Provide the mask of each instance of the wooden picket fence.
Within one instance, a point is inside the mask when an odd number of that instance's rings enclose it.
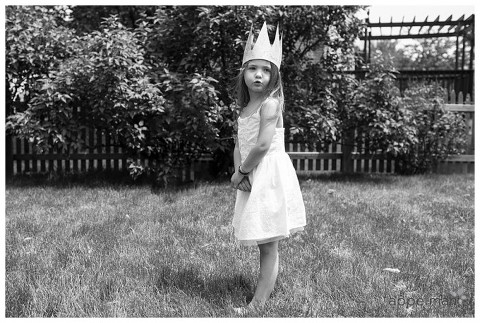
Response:
[[[127,170],[127,158],[120,147],[115,147],[108,135],[103,134],[99,131],[93,129],[80,134],[90,147],[96,147],[72,153],[68,156],[60,154],[53,150],[42,154],[36,154],[31,143],[27,141],[7,136],[6,141],[6,176],[29,173],[66,172],[85,172],[93,170]],[[304,144],[294,143],[287,143],[285,148],[291,159],[297,173],[350,172],[385,173],[396,173],[396,161],[379,152],[375,154],[367,154],[361,134],[356,134],[349,140],[342,140],[332,144],[324,151],[308,151]],[[474,173],[474,105],[468,96],[464,101],[461,93],[458,97],[458,101],[464,104],[446,103],[445,109],[463,114],[468,126],[468,135],[469,146],[465,155],[452,156],[438,166],[437,172],[444,173],[460,172],[465,173]],[[178,175],[184,180],[195,180],[196,173],[204,171],[212,159],[205,156],[184,170]],[[144,162],[148,165],[148,160]]]

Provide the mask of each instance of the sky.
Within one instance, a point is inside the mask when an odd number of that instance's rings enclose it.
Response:
[[[465,19],[476,12],[473,5],[453,5],[453,0],[451,5],[392,5],[387,5],[375,4],[369,7],[370,13],[370,22],[378,22],[380,17],[381,22],[389,22],[392,17],[394,22],[401,22],[403,17],[405,22],[412,21],[414,17],[416,22],[423,21],[428,17],[428,21],[434,21],[439,15],[441,20],[445,20],[452,14],[452,20],[456,20],[465,14]]]

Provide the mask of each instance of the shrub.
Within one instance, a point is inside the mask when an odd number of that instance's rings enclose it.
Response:
[[[405,112],[402,108],[402,102],[399,89],[395,86],[395,75],[397,72],[393,66],[386,60],[380,57],[376,59],[377,63],[368,65],[365,78],[357,83],[359,84],[351,83],[352,88],[348,100],[351,104],[344,107],[343,118],[343,128],[345,133],[354,129],[363,136],[367,152],[372,153],[379,151],[394,155],[407,152],[417,143],[415,133],[414,127],[408,123]]]
[[[5,55],[6,107],[7,115],[26,109],[26,104],[36,93],[36,82],[46,76],[57,67],[60,62],[76,54],[74,31],[59,25],[60,13],[52,8],[36,6],[5,6],[5,13],[6,17],[5,24]]]
[[[392,156],[398,162],[396,172],[403,174],[423,173],[432,171],[438,163],[449,155],[463,153],[466,145],[466,125],[461,115],[446,111],[442,107],[445,90],[436,84],[416,84],[407,89],[402,96],[395,84],[395,77],[396,71],[387,58],[379,56],[374,60],[376,63],[369,65],[365,78],[357,83],[351,81],[351,95],[346,97],[350,105],[344,105],[340,115],[342,119],[342,129],[344,134],[356,129],[358,133],[363,135],[367,152],[371,153],[382,152]]]
[[[97,129],[110,136],[114,145],[122,146],[130,157],[130,169],[133,176],[137,176],[144,172],[153,173],[156,179],[165,181],[168,176],[214,146],[218,131],[214,125],[219,117],[219,107],[213,79],[196,73],[192,75],[171,73],[159,64],[155,73],[151,72],[152,67],[145,62],[145,50],[140,40],[141,34],[128,30],[120,24],[116,16],[103,21],[101,30],[79,37],[71,37],[76,44],[74,54],[61,62],[37,81],[35,91],[25,110],[12,115],[7,119],[6,130],[20,137],[29,139],[39,152],[53,148],[66,154],[87,148],[88,144],[77,135],[86,129]],[[151,162],[148,166],[136,163],[137,158],[147,157]]]
[[[461,114],[443,110],[443,97],[445,97],[445,90],[436,84],[416,84],[406,90],[402,99],[406,117],[407,124],[415,129],[415,140],[416,144],[407,151],[403,151],[396,156],[400,167],[397,171],[405,174],[431,172],[437,166],[439,161],[443,160],[449,155],[461,154],[465,152],[467,127],[464,119]]]
[[[264,20],[271,28],[272,37],[278,23],[283,36],[283,58],[281,70],[285,94],[285,126],[288,139],[304,142],[313,148],[320,141],[327,143],[337,139],[338,121],[336,114],[336,100],[330,93],[335,73],[343,64],[344,57],[352,54],[353,43],[360,31],[360,20],[353,15],[361,7],[355,6],[216,6],[198,7],[186,6],[170,7],[159,7],[153,17],[144,17],[144,28],[150,30],[147,34],[149,55],[167,63],[171,69],[182,73],[203,72],[219,81],[219,97],[225,104],[221,110],[222,117],[217,125],[220,141],[215,151],[215,157],[217,165],[225,165],[226,160],[232,163],[231,158],[233,147],[233,125],[238,115],[234,104],[235,100],[229,87],[239,70],[245,40],[252,25],[257,32]],[[218,167],[220,172],[225,167]]]

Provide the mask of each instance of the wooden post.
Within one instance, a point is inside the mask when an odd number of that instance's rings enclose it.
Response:
[[[25,156],[28,156],[30,153],[29,147],[30,148],[29,144],[28,139],[22,139],[23,147],[23,152]],[[30,160],[28,157],[24,160],[25,166],[25,172],[27,173],[31,171],[30,166]]]
[[[54,171],[54,162],[53,158],[49,158],[48,161],[48,168],[47,170],[49,173],[53,173]],[[48,140],[49,144],[49,148],[47,154],[49,155],[53,155],[54,150],[53,149],[53,139],[50,137]]]
[[[354,149],[358,155],[364,155],[365,153],[364,134],[357,129],[354,136],[354,145],[355,145]],[[356,172],[364,172],[365,170],[365,164],[366,166],[365,160],[358,156],[359,157],[355,159],[354,163],[356,163]],[[363,163],[363,168],[362,165],[362,161]]]
[[[471,141],[470,146],[469,153],[473,155],[475,154],[475,118],[474,113],[471,114],[472,126],[471,124],[472,130]]]
[[[105,141],[105,153],[106,155],[110,155],[111,151],[111,137],[109,133],[107,132],[106,131],[104,135]],[[106,160],[106,169],[107,171],[111,171],[112,169],[111,165],[112,161],[113,160],[107,157]]]
[[[308,166],[308,164],[305,159],[300,159],[299,164],[299,168],[297,170],[305,171],[306,169],[307,171],[306,166]],[[297,147],[299,148],[299,151],[304,152],[306,151],[306,147],[304,143],[302,142],[303,143],[299,143]]]
[[[337,171],[336,158],[332,158],[331,161],[331,166],[330,170],[333,171]],[[330,149],[332,153],[336,153],[337,151],[337,142],[335,141],[329,146],[331,147]]]
[[[6,135],[5,141],[6,164],[6,168],[5,170],[6,174],[6,178],[10,178],[14,173],[13,149],[13,142],[14,138],[10,135]],[[6,122],[7,117],[13,114],[13,109],[12,94],[10,90],[10,85],[5,81],[5,91],[6,95],[5,96],[6,100],[5,109],[5,117],[4,122]]]
[[[80,131],[80,140],[82,143],[82,150],[81,148],[82,154],[86,152],[85,146],[86,148],[87,142],[87,129],[85,128]],[[86,114],[86,110],[83,106],[78,108],[81,116],[80,118],[82,123],[85,124]],[[86,159],[82,159],[80,162],[80,166],[81,172],[86,172],[87,168],[87,163]]]
[[[22,143],[22,142],[19,138],[15,138],[15,146],[16,150],[15,153],[17,156],[17,157],[22,154],[23,154]],[[22,160],[18,160],[17,158],[16,169],[16,174],[21,174],[22,172],[22,164],[25,162]]]
[[[364,45],[364,64],[367,64],[368,62],[368,41],[369,43],[368,36],[368,27],[367,27],[369,23],[369,12],[368,10],[368,15],[366,19],[365,29],[364,30],[365,34]]]
[[[456,40],[456,44],[455,61],[455,70],[458,70],[459,64],[459,35],[457,31]]]
[[[292,159],[293,164],[296,171],[298,172],[300,170],[299,168],[299,164],[298,159]],[[298,151],[298,144],[297,142],[293,142],[292,145],[292,150],[290,150],[294,152]]]
[[[349,129],[345,134],[345,138],[343,138],[342,151],[342,162],[341,171],[344,173],[353,173],[353,162],[352,155],[354,144],[354,129]]]
[[[7,135],[6,138],[6,146],[5,144],[6,150],[6,177],[7,179],[12,177],[13,175],[13,148],[12,141],[13,139],[11,135]]]
[[[90,157],[88,161],[88,170],[92,172],[95,168],[95,160],[93,156],[94,155],[96,150],[95,145],[95,131],[93,127],[89,127],[88,132],[88,150],[87,150]]]
[[[38,163],[37,156],[36,158],[37,153],[33,145],[29,140],[30,153],[31,151],[32,157],[32,165],[31,172],[33,173],[37,173],[38,171]]]
[[[474,29],[475,31],[474,23],[472,20],[472,37],[470,41],[470,53],[469,69],[471,70],[473,69],[473,65],[474,51],[474,42],[475,36]]]
[[[317,171],[321,171],[321,169],[322,159],[318,158],[315,161],[315,166],[314,171],[319,172]],[[321,142],[317,142],[316,147],[316,151],[320,152],[322,151]]]
[[[466,38],[465,31],[462,36],[462,63],[461,68],[462,72],[465,68],[465,50],[466,42]]]

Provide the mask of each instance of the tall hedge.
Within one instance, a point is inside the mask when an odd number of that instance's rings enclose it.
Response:
[[[441,104],[427,85],[407,93],[411,96],[402,98],[394,85],[392,68],[384,64],[366,66],[367,78],[359,80],[347,72],[355,67],[354,43],[363,27],[355,14],[361,7],[357,6],[214,6],[104,7],[99,11],[86,7],[6,6],[6,58],[7,132],[30,140],[39,151],[55,148],[66,154],[89,146],[78,137],[78,132],[94,128],[107,134],[130,155],[129,168],[133,177],[149,172],[159,181],[164,181],[174,172],[206,152],[214,154],[216,165],[212,175],[225,174],[231,164],[235,120],[238,114],[232,89],[233,81],[239,70],[244,44],[251,26],[258,31],[265,20],[271,28],[271,37],[279,24],[283,38],[283,60],[281,69],[286,99],[285,122],[288,140],[303,142],[313,149],[318,149],[356,129],[365,134],[371,151],[382,150],[401,159],[404,172],[426,171],[439,158],[461,151],[463,126],[459,119],[436,110],[431,120],[425,122],[423,113],[414,113],[412,105],[424,102],[415,97],[428,94],[437,106]],[[138,157],[150,159],[149,166],[137,163]],[[95,19],[87,23],[93,12]],[[437,137],[431,129],[441,133]]]
[[[213,152],[218,162],[217,172],[225,172],[230,162],[236,109],[230,88],[240,65],[244,42],[251,25],[258,29],[265,19],[271,27],[279,24],[283,32],[284,57],[282,70],[286,96],[286,126],[290,136],[312,143],[335,138],[339,121],[335,114],[335,98],[331,94],[333,73],[342,67],[344,58],[350,55],[360,24],[353,14],[360,8],[353,6],[160,6],[154,11],[148,6],[144,12],[134,11],[138,18],[133,29],[131,22],[121,23],[131,16],[132,8],[125,8],[130,14],[125,14],[117,7],[113,8],[118,16],[106,17],[98,29],[80,29],[82,19],[89,16],[88,8],[72,6],[69,16],[64,7],[8,6],[7,11],[6,81],[9,112],[7,132],[29,139],[40,151],[54,147],[67,153],[73,150],[86,148],[89,144],[78,139],[77,132],[93,127],[103,130],[132,156],[130,168],[133,175],[151,171],[160,179],[205,152]],[[148,167],[133,162],[139,156],[156,161]]]

